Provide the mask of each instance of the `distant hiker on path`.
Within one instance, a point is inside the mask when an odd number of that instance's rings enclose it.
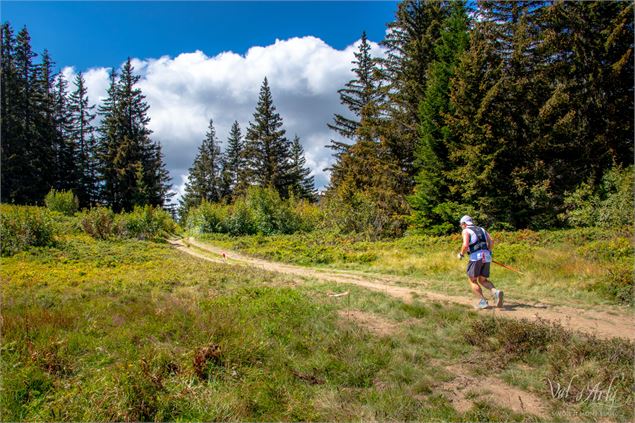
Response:
[[[466,215],[460,219],[460,225],[462,228],[462,246],[457,258],[462,259],[467,251],[469,251],[469,262],[467,266],[467,274],[470,285],[473,292],[480,300],[477,308],[484,309],[489,306],[487,301],[483,295],[481,286],[491,291],[496,307],[502,307],[503,303],[503,291],[497,290],[494,286],[488,279],[490,271],[490,264],[492,260],[492,254],[493,242],[489,234],[482,228],[475,225],[470,216]]]

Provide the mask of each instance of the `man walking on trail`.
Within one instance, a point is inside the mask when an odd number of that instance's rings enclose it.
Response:
[[[503,303],[503,291],[497,290],[492,283],[488,280],[492,255],[493,242],[489,234],[482,228],[475,225],[470,216],[466,215],[460,219],[460,225],[462,228],[462,246],[458,256],[459,260],[463,258],[466,252],[469,252],[469,262],[467,266],[467,274],[470,285],[473,292],[480,300],[477,308],[484,309],[489,306],[487,301],[483,295],[481,286],[491,291],[496,307],[502,307]]]

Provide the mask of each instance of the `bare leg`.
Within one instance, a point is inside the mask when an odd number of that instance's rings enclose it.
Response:
[[[483,276],[479,276],[478,279],[478,283],[479,281],[480,285],[489,290],[492,294],[493,295],[495,291],[496,290],[494,286],[487,278]]]
[[[476,296],[481,299],[484,299],[483,293],[480,286],[477,282],[477,278],[472,279],[468,277],[468,281],[473,292],[475,296]]]

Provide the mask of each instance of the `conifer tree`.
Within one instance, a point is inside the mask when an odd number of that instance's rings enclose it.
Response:
[[[425,95],[429,66],[436,58],[434,47],[439,37],[442,23],[448,13],[447,2],[440,2],[436,0],[406,0],[399,4],[395,20],[388,24],[388,32],[382,44],[386,49],[386,56],[381,62],[387,97],[384,113],[389,117],[384,129],[385,143],[389,153],[394,159],[396,163],[408,176],[398,188],[398,193],[409,194],[412,188],[412,178],[416,173],[414,162],[415,146],[419,137],[419,106]]]
[[[55,79],[55,88],[53,94],[53,114],[52,118],[55,126],[53,136],[56,159],[55,163],[56,169],[56,173],[55,188],[59,190],[72,190],[76,195],[80,178],[79,170],[77,164],[77,149],[71,137],[71,114],[68,104],[68,83],[62,74],[58,74]]]
[[[2,173],[0,193],[2,203],[19,200],[17,192],[20,188],[22,173],[24,169],[24,164],[21,159],[24,152],[24,146],[18,142],[19,123],[17,114],[18,84],[18,79],[15,61],[16,40],[11,26],[8,22],[2,24],[0,44],[0,87],[2,104],[0,106],[0,156]]]
[[[223,198],[230,198],[244,193],[246,186],[243,180],[243,173],[245,162],[243,141],[239,123],[235,121],[231,128],[227,143],[226,149],[223,155],[222,176],[223,184]]]
[[[441,32],[434,49],[437,59],[431,63],[428,73],[428,78],[424,98],[420,105],[420,139],[415,153],[416,167],[420,169],[416,179],[415,193],[408,199],[413,208],[414,225],[430,229],[432,225],[444,223],[443,218],[433,211],[442,203],[454,200],[449,192],[446,174],[449,169],[449,145],[458,141],[452,134],[445,120],[447,115],[452,112],[449,97],[449,86],[460,57],[466,49],[469,43],[468,28],[468,20],[464,3],[459,1],[450,4],[451,13],[443,23]]]
[[[45,103],[46,91],[50,83],[50,78],[44,84],[41,78],[42,70],[32,61],[38,55],[32,51],[30,43],[30,34],[25,26],[17,35],[14,61],[16,73],[16,83],[15,114],[17,122],[15,137],[11,142],[15,145],[17,154],[16,159],[20,162],[15,169],[18,173],[16,184],[13,188],[13,200],[19,203],[36,203],[41,202],[51,186],[50,176],[53,170],[52,166],[55,162],[51,139],[51,122],[46,118],[50,116],[49,103]]]
[[[89,104],[85,80],[81,71],[75,78],[74,84],[75,88],[70,95],[68,101],[68,107],[70,114],[70,140],[76,151],[75,157],[78,173],[78,181],[76,189],[76,193],[81,207],[86,207],[95,204],[97,200],[96,147],[94,141],[94,130],[92,123],[96,115],[93,111],[95,106]]]
[[[375,60],[370,54],[370,46],[365,32],[363,31],[358,51],[354,53],[355,57],[352,70],[355,78],[346,83],[345,87],[339,90],[340,102],[349,109],[352,116],[346,117],[340,114],[335,114],[332,123],[327,126],[347,141],[339,141],[332,139],[328,147],[334,151],[335,162],[330,169],[332,174],[331,187],[336,187],[341,179],[339,176],[346,174],[346,169],[342,169],[342,155],[346,154],[351,144],[357,141],[363,135],[365,139],[377,141],[373,135],[372,129],[379,125],[379,106],[382,101],[381,83],[378,78],[379,74]]]
[[[184,196],[181,201],[181,208],[185,213],[190,208],[199,205],[202,201],[217,202],[221,201],[222,189],[222,177],[221,172],[222,158],[220,149],[212,119],[210,119],[208,130],[205,138],[200,146],[192,166],[189,170],[188,182],[186,183]]]
[[[100,202],[107,205],[112,205],[120,201],[118,193],[119,185],[117,170],[112,164],[117,156],[117,151],[119,140],[119,133],[116,116],[117,106],[117,74],[114,68],[110,70],[109,77],[109,87],[107,90],[107,96],[98,107],[98,114],[101,115],[101,122],[98,129],[99,135],[96,148],[97,164],[97,168],[100,184],[98,193]]]
[[[311,170],[307,167],[305,167],[306,161],[303,148],[297,135],[296,135],[292,142],[290,153],[291,169],[290,173],[291,177],[291,190],[296,197],[313,201],[317,201],[317,193],[314,182],[314,177],[310,176]]]
[[[135,87],[141,76],[135,75],[129,58],[124,65],[117,81],[115,72],[111,72],[111,82],[107,98],[99,110],[102,115],[101,136],[99,150],[100,171],[103,182],[102,194],[105,202],[116,211],[131,210],[134,205],[144,205],[163,206],[168,195],[169,177],[162,155],[160,145],[150,139],[151,130],[147,127],[149,120],[147,114],[149,107],[140,89]]]
[[[245,139],[246,177],[247,184],[265,187],[270,187],[278,191],[281,197],[287,198],[290,179],[289,142],[285,135],[282,118],[276,111],[266,76],[260,90],[259,98],[253,118],[249,125]]]
[[[534,143],[540,139],[535,123],[543,94],[544,85],[533,79],[538,64],[536,52],[539,17],[543,4],[538,2],[501,2],[479,2],[480,18],[473,29],[470,47],[458,68],[451,95],[455,112],[451,124],[453,133],[462,140],[462,144],[451,147],[450,157],[455,161],[450,175],[453,180],[450,187],[466,203],[475,205],[482,214],[515,227],[527,227],[535,205],[532,199],[541,188],[540,175],[535,166],[540,163]]]
[[[368,105],[372,103],[378,103],[381,96],[376,61],[370,54],[370,47],[365,30],[362,34],[358,52],[353,53],[356,59],[352,62],[354,66],[352,70],[356,78],[346,83],[344,88],[338,90],[340,101],[352,113],[352,117],[346,117],[340,114],[335,114],[332,123],[327,126],[347,140],[355,141],[362,118],[362,114],[369,111]],[[335,151],[336,157],[340,153],[345,151],[349,144],[339,141],[331,140],[329,147]],[[367,121],[378,116],[366,116]]]

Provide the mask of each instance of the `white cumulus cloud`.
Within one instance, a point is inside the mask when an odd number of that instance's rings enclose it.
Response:
[[[263,78],[267,77],[275,105],[282,118],[289,139],[299,135],[318,188],[324,187],[328,182],[328,174],[323,170],[332,163],[331,150],[324,148],[335,135],[325,124],[331,122],[334,113],[346,114],[347,110],[340,104],[337,90],[354,77],[351,68],[359,41],[343,50],[334,49],[317,37],[308,36],[277,41],[273,45],[252,47],[243,56],[229,51],[210,57],[199,51],[183,53],[174,58],[168,57],[136,59],[131,62],[140,78],[139,85],[149,105],[150,128],[153,132],[152,138],[161,143],[176,192],[181,193],[187,173],[208,128],[209,120],[213,119],[217,137],[224,146],[233,122],[238,121],[244,135],[254,112]],[[93,68],[84,72],[90,102],[98,103],[105,98],[109,71],[105,68]],[[73,81],[77,70],[66,67],[63,72],[68,81]],[[377,44],[371,43],[373,56],[382,56],[384,51]]]

